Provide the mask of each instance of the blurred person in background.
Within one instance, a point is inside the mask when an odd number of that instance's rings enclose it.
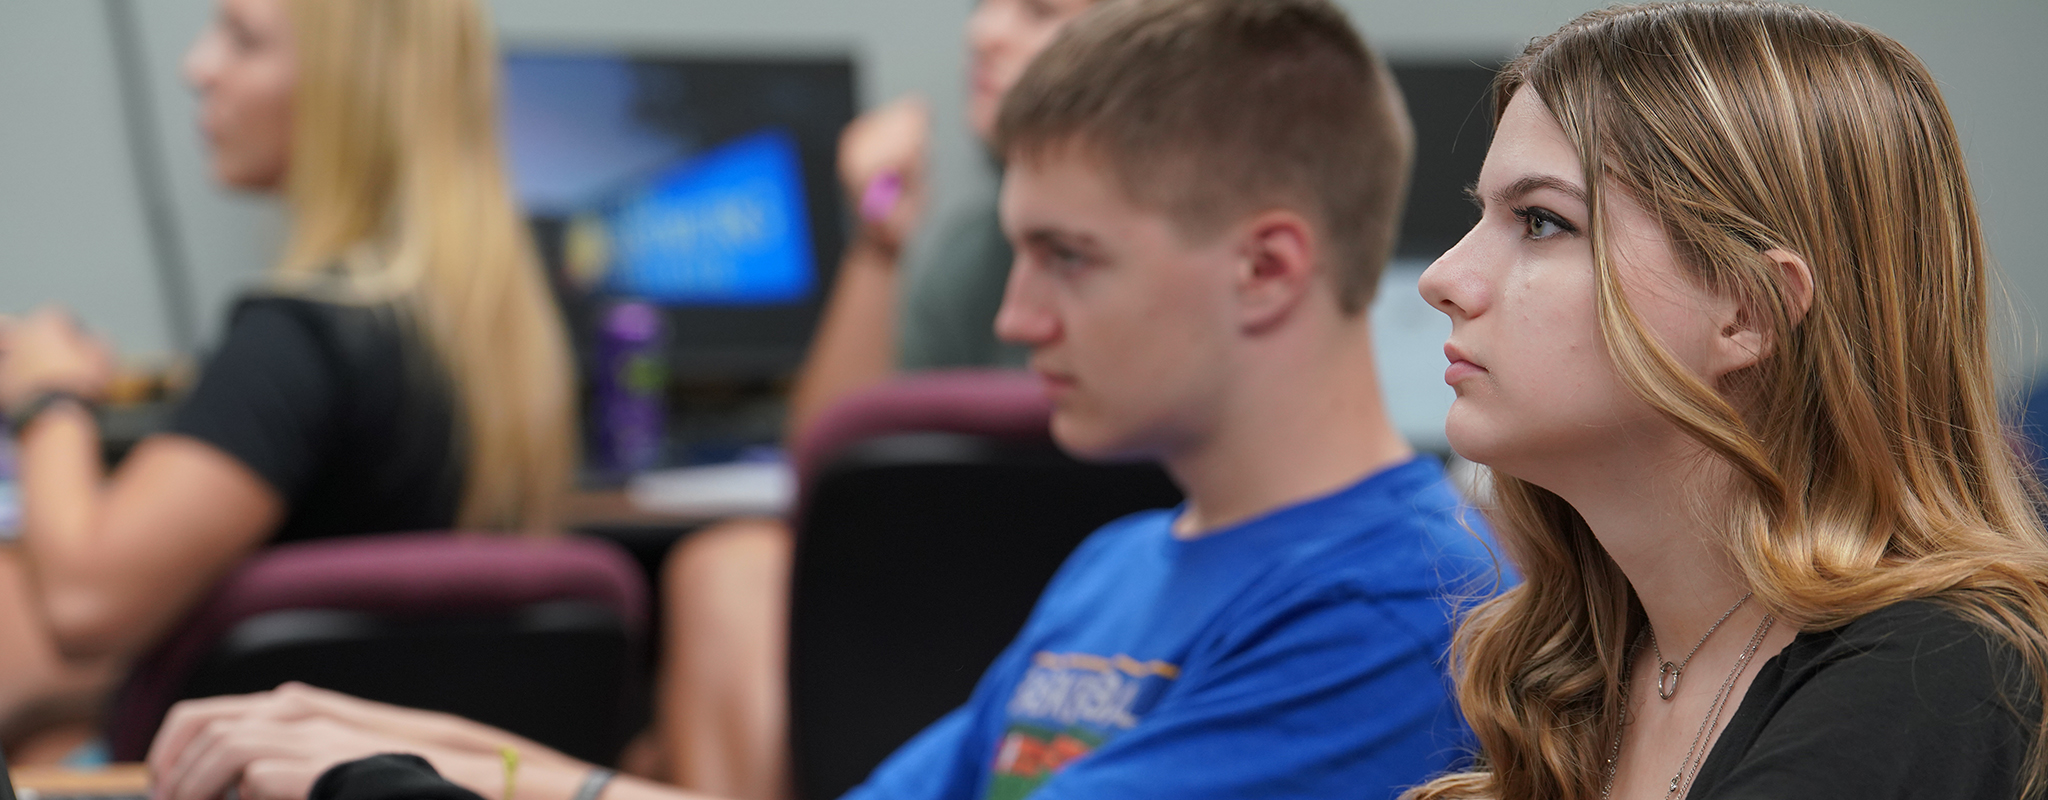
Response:
[[[1024,367],[1027,349],[997,340],[993,325],[1014,254],[1000,227],[993,192],[953,207],[917,258],[904,258],[927,210],[926,154],[931,123],[925,102],[913,96],[868,112],[849,125],[840,142],[839,173],[859,221],[791,396],[785,439],[794,443],[823,411],[841,398],[905,372],[955,368]],[[786,794],[785,638],[793,535],[780,518],[733,521],[695,534],[670,554],[662,583],[668,610],[658,717],[667,777],[684,788],[748,800],[766,800]],[[1096,0],[980,0],[969,19],[967,120],[979,143],[989,145],[1002,99],[1039,52]]]
[[[342,535],[447,528],[537,531],[554,525],[576,452],[568,343],[501,165],[496,113],[497,53],[484,12],[474,0],[220,0],[218,14],[185,57],[184,73],[199,94],[214,177],[228,188],[281,195],[292,217],[287,245],[266,284],[237,303],[218,348],[165,431],[146,438],[109,475],[93,410],[112,375],[110,350],[60,310],[47,309],[0,329],[0,406],[18,438],[22,523],[20,546],[0,554],[0,734],[18,737],[62,718],[84,719],[129,659],[159,640],[222,576],[267,543]]]

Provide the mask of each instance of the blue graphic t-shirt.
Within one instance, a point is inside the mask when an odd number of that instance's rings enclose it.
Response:
[[[1215,798],[1387,798],[1450,767],[1470,747],[1442,666],[1459,607],[1499,589],[1494,553],[1476,516],[1463,510],[1435,460],[1425,457],[1394,466],[1340,491],[1189,541],[1171,535],[1174,511],[1145,512],[1108,524],[1077,549],[1046,589],[1021,634],[985,673],[969,701],[899,749],[848,797],[855,800],[992,800],[1136,797]]]

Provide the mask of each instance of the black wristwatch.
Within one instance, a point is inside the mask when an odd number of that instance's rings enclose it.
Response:
[[[96,409],[96,405],[86,398],[75,393],[61,390],[49,390],[38,394],[18,408],[11,411],[6,415],[9,433],[18,438],[31,423],[44,412],[56,406],[67,403],[76,404],[92,414]]]

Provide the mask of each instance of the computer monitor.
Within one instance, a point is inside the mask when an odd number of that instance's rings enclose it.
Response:
[[[1414,170],[1397,248],[1398,258],[1432,260],[1455,244],[1478,219],[1478,212],[1464,191],[1477,180],[1491,137],[1492,123],[1489,88],[1497,70],[1484,59],[1447,60],[1394,60],[1390,65],[1406,100],[1416,137]]]
[[[845,56],[719,57],[640,52],[514,47],[505,59],[503,125],[516,192],[528,213],[586,365],[598,314],[611,302],[624,296],[651,301],[664,310],[669,373],[678,381],[776,378],[794,371],[810,338],[845,239],[845,221],[834,165],[838,134],[854,114],[853,63]]]

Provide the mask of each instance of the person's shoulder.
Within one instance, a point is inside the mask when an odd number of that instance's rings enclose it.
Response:
[[[396,356],[402,345],[402,313],[391,303],[355,303],[279,291],[257,290],[239,297],[230,314],[229,338],[256,339],[268,348],[302,350],[310,346],[337,365],[382,364]]]
[[[1326,565],[1340,564],[1367,578],[1378,590],[1434,590],[1448,584],[1498,576],[1507,564],[1482,516],[1462,499],[1435,458],[1423,456],[1378,473],[1347,490],[1330,511],[1344,519],[1326,556],[1315,559]]]
[[[1855,619],[1825,637],[1826,649],[1834,659],[1872,653],[1907,652],[1923,656],[1976,657],[2004,646],[2004,641],[1952,602],[1929,599],[1914,599],[1891,604]]]
[[[2010,642],[1952,600],[1917,599],[1890,604],[1831,631],[1803,634],[1780,656],[1793,685],[1824,677],[1831,684],[1884,685],[1923,696],[1937,696],[1964,703],[1965,707],[1996,698],[2037,705],[2040,692],[2024,659]]]
[[[310,297],[267,290],[258,290],[246,293],[236,299],[229,313],[230,335],[241,331],[254,330],[273,334],[287,332],[300,336],[326,340],[336,338],[339,329],[358,324],[380,314],[369,308]]]
[[[244,327],[287,325],[312,333],[327,326],[326,320],[336,313],[334,304],[319,300],[267,291],[253,291],[236,298],[229,312],[230,330]]]
[[[1172,536],[1171,529],[1176,509],[1150,509],[1129,514],[1106,523],[1083,540],[1068,557],[1062,569],[1063,573],[1088,571],[1100,568],[1115,570],[1139,553],[1155,551]]]
[[[1513,584],[1477,513],[1461,502],[1434,458],[1424,457],[1389,468],[1338,493],[1298,508],[1302,515],[1276,515],[1269,522],[1298,527],[1301,535],[1279,538],[1285,542],[1271,569],[1264,572],[1231,612],[1248,629],[1262,629],[1271,621],[1313,617],[1362,630],[1397,632],[1434,647],[1448,641],[1453,623],[1464,607]]]

